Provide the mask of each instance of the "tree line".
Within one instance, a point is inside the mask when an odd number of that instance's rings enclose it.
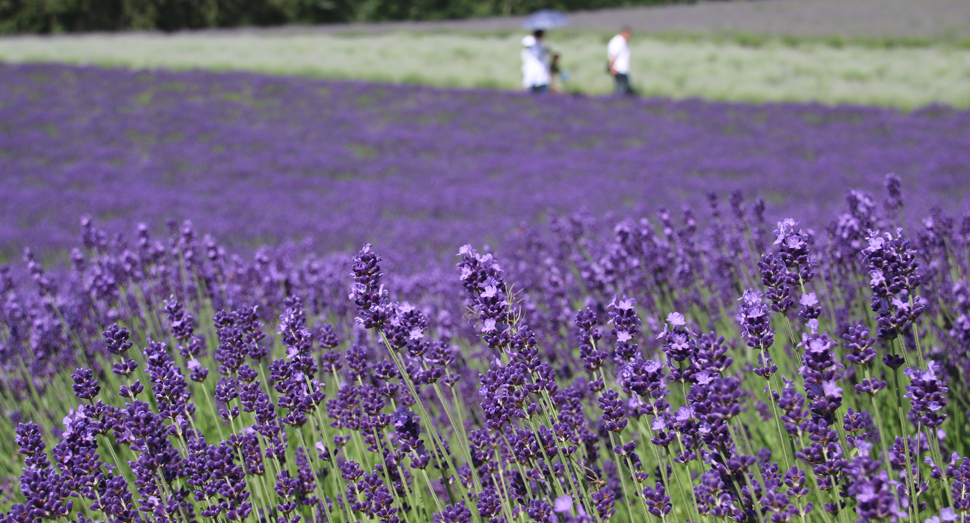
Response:
[[[544,8],[560,9],[566,11],[676,3],[685,3],[692,0],[0,0],[0,34],[138,30],[172,31],[190,29],[280,25],[391,21],[398,20],[438,20],[526,14]]]

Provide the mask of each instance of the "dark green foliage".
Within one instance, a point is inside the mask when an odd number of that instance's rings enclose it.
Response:
[[[566,11],[672,3],[687,3],[687,0],[384,0],[0,0],[0,34],[23,33],[46,33],[151,29],[167,31],[218,27],[267,26],[295,23],[299,24],[405,20],[435,20],[525,14],[544,8],[554,8]]]
[[[289,23],[319,23],[351,21],[358,5],[353,5],[353,0],[0,0],[0,33],[45,33],[152,29],[168,31],[214,27],[229,27],[253,25],[265,26]]]

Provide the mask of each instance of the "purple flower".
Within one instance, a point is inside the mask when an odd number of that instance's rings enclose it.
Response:
[[[458,265],[461,283],[466,291],[466,304],[473,311],[483,323],[481,330],[483,338],[491,349],[496,349],[508,345],[510,341],[509,325],[513,320],[509,301],[505,293],[506,287],[503,277],[503,271],[491,254],[480,254],[469,245],[464,245],[460,250],[461,261]]]
[[[602,335],[599,328],[596,327],[597,323],[596,313],[592,309],[587,307],[577,313],[574,322],[578,332],[577,336],[580,348],[580,356],[583,360],[583,365],[585,369],[595,377],[595,373],[600,369],[607,356],[606,352],[598,349],[596,343],[601,339]]]
[[[939,364],[932,360],[927,360],[927,370],[918,370],[906,367],[904,374],[910,378],[911,384],[906,386],[907,392],[904,396],[909,399],[911,406],[908,416],[915,427],[919,422],[924,426],[932,429],[940,426],[947,417],[944,408],[948,402],[947,395],[949,388],[944,386],[943,375],[939,371]]]
[[[628,421],[624,416],[623,402],[619,399],[618,393],[612,389],[607,389],[598,399],[599,407],[603,411],[602,420],[605,425],[605,430],[616,433],[622,432],[627,425]]]
[[[895,236],[877,231],[869,231],[868,240],[869,246],[863,251],[869,268],[870,286],[872,291],[871,310],[876,313],[879,327],[879,338],[887,340],[892,340],[899,336],[903,329],[916,320],[925,308],[919,296],[914,295],[921,282],[916,250],[911,246],[910,241],[902,236],[902,229],[897,229]]]
[[[735,318],[739,324],[747,345],[751,348],[760,350],[763,358],[762,367],[755,369],[755,373],[767,379],[777,371],[777,365],[773,364],[768,351],[774,341],[774,329],[770,326],[771,316],[769,309],[763,302],[759,293],[749,288],[740,299],[742,303]]]
[[[608,488],[604,488],[592,493],[591,498],[593,507],[597,512],[600,518],[605,519],[611,518],[614,514],[615,495],[613,490]]]
[[[792,283],[800,283],[804,285],[814,277],[813,264],[809,257],[810,253],[811,233],[797,228],[797,222],[789,217],[778,223],[774,244],[778,249],[778,255],[785,266],[794,276]]]
[[[470,510],[465,505],[463,500],[453,505],[446,505],[443,511],[439,514],[435,514],[433,521],[433,523],[471,523],[472,517]]]
[[[477,507],[480,518],[487,521],[498,515],[501,510],[501,501],[494,489],[487,488],[478,496]]]
[[[869,329],[862,323],[849,327],[843,336],[846,348],[850,351],[846,356],[847,360],[857,365],[865,365],[872,361],[877,355],[876,350],[872,347],[875,343],[875,338],[871,337]]]
[[[835,353],[833,349],[836,344],[824,333],[820,334],[816,333],[808,334],[803,333],[802,342],[798,345],[804,350],[803,359],[804,365],[798,370],[804,379],[806,395],[811,403],[810,408],[813,413],[824,418],[831,422],[831,414],[842,405],[842,388],[837,386],[837,382],[842,376],[836,371],[840,367],[835,358]]]
[[[120,355],[126,352],[133,344],[128,341],[130,336],[128,332],[124,327],[120,327],[115,323],[103,332],[103,339],[107,349],[111,354]]]
[[[190,373],[190,379],[197,382],[204,382],[208,374],[209,370],[203,367],[199,361],[193,358],[186,362],[186,366]]]
[[[195,323],[195,319],[192,315],[185,312],[182,305],[173,294],[168,300],[164,302],[164,309],[166,313],[169,324],[169,328],[173,338],[179,343],[177,351],[184,357],[188,358],[200,355],[204,347],[204,343],[201,338],[194,336]]]
[[[670,393],[666,380],[666,366],[661,362],[654,360],[643,360],[641,355],[637,355],[635,359],[622,367],[617,374],[617,380],[621,385],[624,391],[629,394],[635,394],[643,404],[638,408],[638,413],[648,413],[652,415],[658,415],[662,412],[666,412],[670,405],[664,398]]]
[[[947,468],[947,477],[953,478],[951,490],[955,509],[960,512],[962,519],[966,520],[966,514],[970,509],[970,459],[964,457],[959,460],[959,465],[956,465],[956,459],[951,460],[951,464]]]
[[[615,296],[609,306],[609,312],[613,328],[611,332],[617,338],[615,358],[618,363],[628,361],[639,353],[639,347],[635,340],[640,333],[640,327],[641,321],[638,316],[635,307],[635,301],[626,297],[618,300]]]
[[[98,382],[94,379],[93,372],[88,369],[79,368],[70,376],[74,382],[73,387],[75,396],[80,399],[91,400],[99,393],[100,389]]]
[[[889,214],[890,219],[896,219],[900,210],[903,206],[903,198],[901,194],[901,180],[895,173],[888,173],[885,178],[885,187],[889,196],[884,203],[886,210]]]
[[[847,490],[848,495],[856,500],[855,510],[861,518],[868,520],[884,520],[897,521],[908,516],[905,508],[908,502],[905,494],[906,490],[899,482],[890,480],[887,471],[879,469],[879,463],[869,459],[870,444],[859,445],[860,454],[853,459],[848,471],[851,483]]]
[[[189,395],[186,382],[180,368],[176,366],[168,354],[164,345],[149,340],[148,345],[145,349],[147,360],[145,373],[148,374],[152,385],[151,392],[157,403],[159,413],[163,418],[178,419],[180,424],[188,424],[184,417],[194,410],[194,405],[189,402]]]
[[[357,320],[365,329],[381,329],[389,317],[389,304],[386,291],[381,283],[380,262],[382,258],[371,250],[371,243],[366,243],[354,258],[353,275],[354,283],[351,288],[350,299],[354,301],[358,314]]]
[[[566,495],[561,497],[556,498],[554,502],[554,512],[561,514],[565,513],[569,513],[572,511],[573,503],[571,496]]]
[[[763,254],[758,266],[762,279],[762,283],[766,288],[765,296],[770,300],[772,310],[780,312],[784,314],[794,306],[794,302],[791,296],[790,286],[798,283],[797,276],[789,272],[781,258],[771,253]]]
[[[821,315],[821,307],[818,298],[814,292],[810,292],[802,295],[799,301],[800,307],[798,314],[799,318],[808,321],[816,319]]]
[[[670,501],[670,497],[666,495],[666,490],[663,484],[658,481],[653,488],[646,486],[642,491],[642,497],[649,513],[657,517],[665,518],[672,508]]]

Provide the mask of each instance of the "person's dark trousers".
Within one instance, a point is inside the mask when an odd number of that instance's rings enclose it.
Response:
[[[548,85],[538,85],[536,86],[532,86],[530,89],[531,92],[536,94],[540,94],[547,93],[548,91]]]
[[[630,95],[635,94],[630,83],[628,75],[623,73],[618,73],[614,75],[615,81],[615,94],[620,95]]]

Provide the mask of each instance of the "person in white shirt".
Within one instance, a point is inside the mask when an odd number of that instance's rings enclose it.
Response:
[[[544,31],[538,29],[534,34],[524,37],[522,41],[523,48],[521,53],[523,81],[524,87],[534,93],[547,93],[550,80],[550,75],[548,61],[548,51],[542,43]]]
[[[629,78],[630,57],[629,42],[632,32],[630,27],[624,25],[619,33],[610,40],[607,47],[609,61],[608,66],[609,73],[614,77],[615,83],[615,94],[628,95],[634,94]]]

